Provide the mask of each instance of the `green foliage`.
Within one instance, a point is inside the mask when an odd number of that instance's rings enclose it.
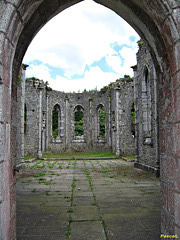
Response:
[[[84,89],[83,93],[96,93],[97,92],[97,88],[94,89],[90,90],[88,90]]]
[[[131,107],[131,121],[134,125],[135,123],[135,109],[134,102]]]
[[[19,71],[18,80],[18,86],[22,85],[21,84],[21,74],[22,70]]]
[[[48,80],[47,82],[46,80],[45,85],[47,91],[52,91],[53,90],[49,85]]]
[[[62,153],[45,153],[43,154],[43,158],[57,158],[61,159],[62,158],[71,159],[88,158],[118,158],[117,156],[110,152],[66,152]],[[61,166],[60,169],[62,168]]]
[[[132,78],[128,75],[124,75],[124,77],[122,78],[117,79],[116,82],[112,83],[111,82],[108,86],[104,86],[104,87],[100,89],[101,90],[99,91],[104,93],[108,91],[109,90],[113,89],[115,87],[116,83],[127,82],[133,82],[133,78]]]
[[[138,41],[137,42],[139,47],[141,47],[143,44],[143,40],[141,39]]]
[[[80,106],[78,106],[76,111],[75,114],[75,136],[82,136],[84,134],[83,125],[83,115],[84,115],[82,110]]]
[[[99,110],[99,136],[101,137],[105,137],[105,112],[104,107],[100,107],[102,108]]]
[[[56,138],[58,135],[58,114],[59,116],[58,112],[58,108],[56,105],[53,109],[52,114],[52,136]]]

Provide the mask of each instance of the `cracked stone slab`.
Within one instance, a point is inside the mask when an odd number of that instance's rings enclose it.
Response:
[[[101,222],[102,221],[87,221],[83,222],[72,222],[70,226],[71,226],[71,234],[69,238],[69,239],[74,240],[80,240],[84,239],[91,240],[106,240],[106,238],[103,226]]]

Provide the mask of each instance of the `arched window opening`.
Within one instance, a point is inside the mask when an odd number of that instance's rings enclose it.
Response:
[[[131,128],[132,136],[135,137],[135,106],[134,101],[131,107]]]
[[[81,106],[77,106],[75,110],[74,117],[75,124],[74,122],[75,128],[74,133],[75,137],[82,137],[84,134],[84,115],[83,108]]]
[[[143,122],[143,128],[144,134],[146,138],[150,138],[151,136],[151,90],[150,85],[149,72],[147,68],[145,68],[143,81],[142,82],[142,104]],[[145,142],[146,144],[146,139]]]
[[[105,111],[103,106],[100,106],[99,109],[98,114],[99,122],[98,120],[99,128],[99,132],[98,137],[103,138],[105,138]]]
[[[59,136],[60,138],[60,116],[61,118],[60,113],[60,108],[58,104],[56,104],[53,109],[52,112],[52,136],[53,138],[57,138]]]

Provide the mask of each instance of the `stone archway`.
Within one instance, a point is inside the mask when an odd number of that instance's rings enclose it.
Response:
[[[162,233],[171,234],[180,233],[180,189],[179,174],[180,166],[179,157],[180,151],[179,134],[180,130],[179,125],[179,117],[180,113],[179,108],[179,84],[180,74],[179,69],[180,61],[179,52],[180,48],[179,31],[179,24],[180,6],[178,0],[161,0],[157,1],[137,0],[125,0],[113,1],[98,0],[97,2],[111,9],[126,20],[139,34],[143,38],[147,41],[152,52],[153,58],[157,71],[159,88],[158,92],[159,96],[159,128],[161,171],[162,221]],[[15,239],[16,203],[15,191],[16,185],[15,181],[16,163],[16,119],[17,97],[17,84],[18,74],[22,59],[28,46],[33,38],[42,26],[55,15],[65,9],[80,1],[66,0],[29,0],[25,1],[21,0],[3,0],[0,4],[0,168],[1,184],[0,188],[1,230],[0,235],[2,239]]]

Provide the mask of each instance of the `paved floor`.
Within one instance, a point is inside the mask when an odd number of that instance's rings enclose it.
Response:
[[[21,170],[17,176],[17,240],[62,240],[66,239],[77,240],[155,240],[160,239],[160,203],[159,180],[150,174],[134,168],[133,163],[120,160],[88,160],[84,161],[80,160],[64,161],[38,161],[28,164],[26,169]]]

